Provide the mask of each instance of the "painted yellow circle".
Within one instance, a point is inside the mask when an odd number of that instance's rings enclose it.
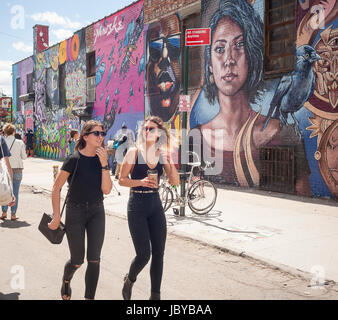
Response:
[[[61,42],[59,46],[59,61],[60,65],[66,62],[67,56],[67,41],[65,40]]]
[[[79,53],[80,47],[80,43],[79,38],[77,34],[74,34],[73,39],[72,37],[71,48],[72,56],[73,60],[77,60]]]

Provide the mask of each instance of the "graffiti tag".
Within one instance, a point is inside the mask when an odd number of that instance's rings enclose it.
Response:
[[[101,25],[101,26],[94,31],[94,44],[95,44],[98,38],[104,35],[107,36],[108,36],[114,32],[117,33],[124,28],[122,21],[117,22],[117,17],[115,17],[113,23],[110,23],[106,26]]]

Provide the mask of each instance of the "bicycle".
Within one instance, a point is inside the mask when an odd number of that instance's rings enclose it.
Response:
[[[171,185],[167,180],[166,177],[162,177],[162,181],[159,187],[159,193],[165,213],[172,205],[181,207],[188,205],[192,212],[199,215],[203,215],[209,212],[215,205],[217,197],[217,189],[213,183],[207,180],[203,179],[203,173],[206,168],[212,167],[211,162],[205,162],[204,168],[199,160],[195,162],[188,162],[187,164],[191,167],[190,172],[184,173],[180,173],[180,175],[190,174],[187,181],[187,187],[184,196],[180,195],[176,186]],[[195,167],[201,175],[197,176],[193,174]],[[189,154],[195,155],[198,159],[198,155],[194,152],[189,151]]]

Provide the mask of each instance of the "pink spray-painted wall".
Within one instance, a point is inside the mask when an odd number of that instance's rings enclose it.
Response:
[[[93,112],[93,118],[102,121],[108,134],[107,139],[111,139],[120,128],[122,124],[126,124],[129,129],[136,131],[138,121],[144,120],[144,70],[145,66],[144,51],[144,34],[143,1],[140,1],[122,10],[95,23],[93,28],[94,36],[94,44],[96,64],[96,99]]]

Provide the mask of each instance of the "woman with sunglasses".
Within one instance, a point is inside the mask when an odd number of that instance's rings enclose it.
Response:
[[[53,219],[48,227],[53,230],[57,229],[60,223],[60,192],[67,179],[70,183],[76,167],[74,179],[70,188],[66,208],[66,219],[65,221],[66,233],[70,251],[70,260],[65,264],[61,290],[61,295],[63,300],[69,300],[71,297],[71,291],[70,282],[75,272],[84,263],[85,249],[85,233],[87,233],[87,259],[88,263],[85,276],[85,299],[90,300],[94,299],[99,276],[100,264],[100,256],[104,238],[105,230],[105,214],[103,202],[103,194],[110,194],[112,187],[112,182],[108,164],[107,153],[104,147],[104,138],[106,134],[103,130],[103,125],[97,121],[91,120],[84,124],[76,144],[74,154],[68,157],[63,164],[59,174],[55,180],[52,192]]]
[[[137,277],[152,256],[150,269],[151,287],[151,291],[150,300],[160,300],[160,291],[163,269],[163,259],[167,232],[166,225],[166,221],[161,201],[159,196],[158,189],[159,178],[164,169],[172,185],[179,185],[179,175],[171,158],[169,149],[171,144],[169,132],[165,127],[163,122],[159,117],[153,116],[144,121],[140,127],[136,143],[136,147],[129,149],[123,161],[120,174],[119,183],[122,186],[130,187],[130,197],[128,203],[128,223],[136,254],[125,277],[122,292],[124,300],[130,300],[132,291],[132,287],[135,282]],[[153,170],[157,170],[157,181],[152,180],[147,174],[149,169]]]

